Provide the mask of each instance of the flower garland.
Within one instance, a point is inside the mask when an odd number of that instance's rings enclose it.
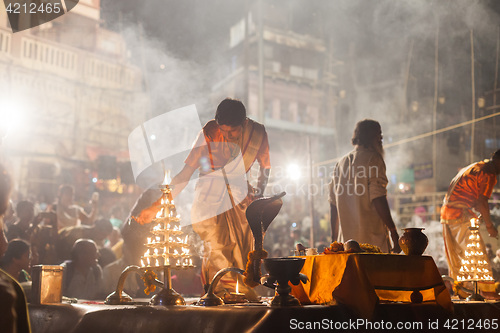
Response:
[[[376,253],[382,253],[381,249],[378,246],[372,245],[368,243],[361,243],[360,245],[361,249],[365,251],[365,252]]]
[[[156,290],[156,287],[153,282],[157,277],[156,273],[154,271],[150,270],[146,270],[144,274],[141,278],[144,282],[144,287],[145,285],[146,289],[144,289],[145,294],[148,295]]]
[[[252,288],[260,284],[254,280],[256,276],[260,278],[261,274],[260,265],[257,267],[257,271],[255,271],[255,267],[254,262],[257,260],[261,260],[267,258],[268,252],[263,249],[257,250],[251,251],[248,255],[248,260],[246,265],[246,269],[244,273],[244,278],[243,280],[246,285]]]

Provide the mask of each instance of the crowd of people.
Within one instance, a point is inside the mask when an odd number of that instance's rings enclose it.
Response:
[[[138,216],[141,210],[152,204],[162,192],[155,190],[149,190],[143,193],[131,211],[128,217],[123,215],[124,209],[118,206],[111,208],[109,214],[99,211],[98,197],[94,195],[86,208],[74,204],[74,189],[72,185],[64,184],[59,187],[57,201],[53,204],[46,205],[44,211],[37,211],[39,205],[31,201],[23,200],[16,203],[9,201],[7,205],[15,207],[2,228],[8,243],[4,256],[0,260],[0,267],[19,282],[31,282],[31,268],[35,265],[60,265],[64,268],[62,291],[63,297],[94,300],[102,300],[115,289],[121,272],[129,265],[138,265],[145,250],[144,244],[147,236],[147,228],[138,233],[128,221],[134,216]],[[144,287],[139,276],[128,278],[125,291],[134,297],[146,296],[143,291]],[[186,289],[197,296],[202,294],[201,280],[197,280],[197,285]],[[179,279],[179,284],[183,284],[186,279]],[[176,273],[172,273],[175,281]]]

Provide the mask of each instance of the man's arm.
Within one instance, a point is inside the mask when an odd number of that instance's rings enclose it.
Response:
[[[330,220],[331,228],[332,242],[335,242],[338,238],[339,226],[338,213],[336,205],[330,204],[331,216]]]
[[[402,252],[399,244],[399,236],[390,212],[390,211],[386,196],[382,196],[376,198],[372,200],[372,202],[378,214],[382,220],[389,230],[392,241],[394,245],[390,252],[397,253]]]
[[[490,237],[497,237],[498,234],[498,230],[497,230],[492,222],[490,214],[489,206],[487,197],[483,195],[480,195],[475,208],[481,213],[482,219],[485,222],[486,226],[488,232]]]
[[[172,179],[171,184],[173,186],[172,193],[173,198],[174,198],[185,188],[191,177],[196,169],[196,168],[191,166],[187,164],[185,164],[184,168]]]
[[[263,168],[261,167],[259,171],[259,176],[257,185],[256,190],[254,194],[254,199],[262,197],[264,193],[266,187],[268,183],[268,181],[270,174],[270,168]]]
[[[80,207],[78,213],[79,211],[79,218],[81,222],[82,225],[93,225],[97,216],[98,210],[98,200],[92,199],[91,202],[92,208],[90,213],[88,214],[85,213],[84,209]]]

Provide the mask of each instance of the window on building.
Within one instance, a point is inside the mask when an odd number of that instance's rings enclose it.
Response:
[[[290,68],[290,75],[298,77],[303,77],[304,75],[304,69],[301,67],[293,65],[291,65]]]
[[[272,64],[272,71],[277,73],[281,72],[281,63],[277,61],[273,61]]]
[[[273,59],[273,46],[271,45],[264,45],[263,54],[264,52],[264,57],[267,59]]]
[[[304,69],[304,77],[308,79],[315,80],[319,79],[318,78],[318,70],[316,69],[306,69],[308,68]]]
[[[280,119],[285,121],[289,121],[291,119],[289,107],[289,102],[287,101],[281,101],[280,115]]]

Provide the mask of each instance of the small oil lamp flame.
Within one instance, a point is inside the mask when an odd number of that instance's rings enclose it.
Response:
[[[247,302],[247,300],[244,293],[240,293],[239,290],[239,282],[237,279],[236,283],[236,287],[235,292],[231,292],[228,294],[226,293],[224,297],[224,301],[229,304],[234,303],[242,303]]]
[[[165,173],[164,180],[162,185],[169,185],[171,181],[170,174],[170,170],[167,170]]]

